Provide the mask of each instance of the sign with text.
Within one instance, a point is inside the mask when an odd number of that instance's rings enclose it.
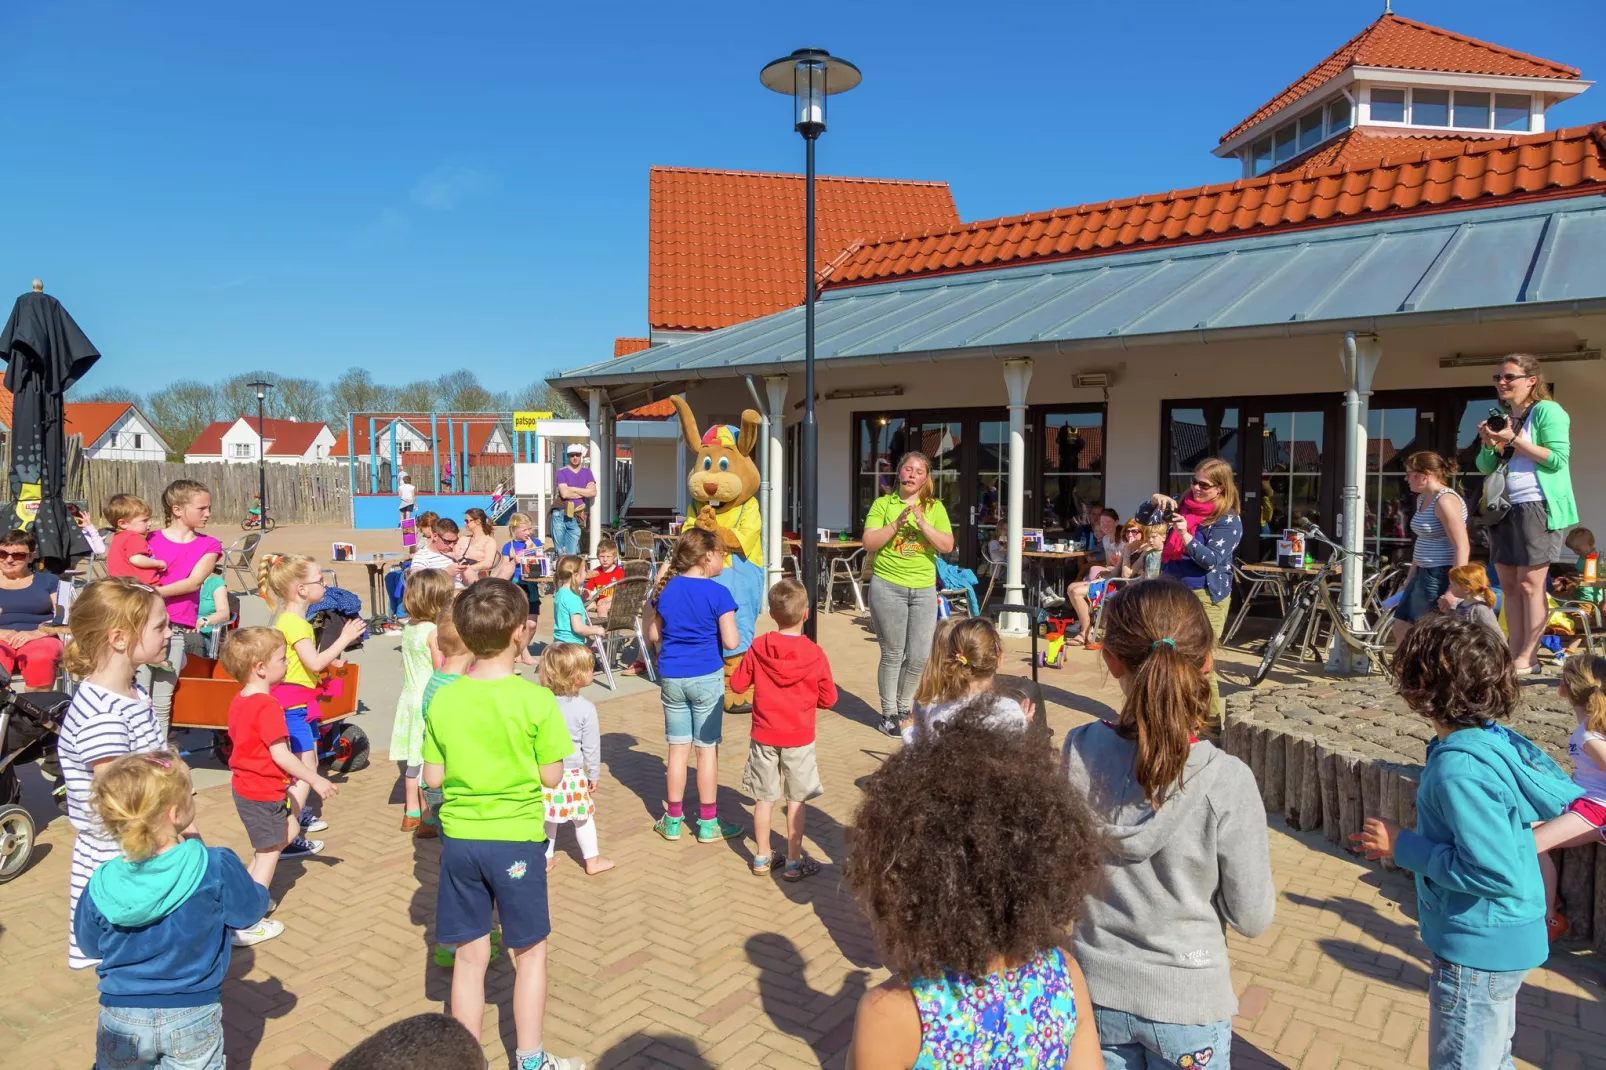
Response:
[[[513,415],[513,431],[518,432],[533,432],[537,430],[537,422],[543,420],[549,420],[554,417],[554,413],[550,411],[516,411]]]

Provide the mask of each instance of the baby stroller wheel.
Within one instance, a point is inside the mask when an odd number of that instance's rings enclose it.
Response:
[[[212,735],[213,739],[213,752],[219,761],[226,766],[231,756],[234,742],[226,731],[214,731]]]
[[[369,763],[369,741],[367,735],[359,726],[352,724],[342,724],[327,743],[322,755],[327,762],[330,772],[349,774],[366,768]]]
[[[27,866],[35,840],[35,827],[33,819],[22,806],[8,805],[0,808],[0,885],[18,876]]]

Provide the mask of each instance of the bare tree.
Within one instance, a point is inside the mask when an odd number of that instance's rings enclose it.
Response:
[[[440,391],[437,382],[428,380],[418,380],[393,390],[393,404],[398,411],[424,413],[440,410]]]
[[[144,408],[144,401],[139,393],[129,388],[119,385],[88,390],[82,389],[80,384],[69,391],[66,399],[68,403],[128,403]]]
[[[515,393],[512,399],[512,408],[521,411],[549,411],[559,418],[573,418],[579,415],[574,409],[567,396],[549,386],[543,381],[537,381],[529,384]]]
[[[306,378],[279,378],[270,397],[274,402],[272,411],[280,418],[303,422],[330,423],[328,389],[324,384]],[[345,413],[333,417],[335,424],[343,424]]]
[[[184,453],[204,428],[219,417],[220,394],[216,386],[195,380],[178,380],[152,394],[148,401],[147,414],[164,440],[179,454]]]
[[[378,412],[394,407],[392,388],[376,383],[367,369],[351,368],[342,374],[329,389],[330,418],[334,424],[343,426],[348,413]]]

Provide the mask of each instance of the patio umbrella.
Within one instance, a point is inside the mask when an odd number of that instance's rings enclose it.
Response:
[[[99,358],[99,353],[58,301],[42,292],[42,283],[35,279],[32,292],[19,297],[0,336],[0,359],[7,363],[3,384],[13,395],[9,484],[12,502],[0,509],[0,531],[32,526],[47,568],[60,572],[73,559],[89,555],[86,538],[69,516],[63,498],[65,471],[64,395]]]

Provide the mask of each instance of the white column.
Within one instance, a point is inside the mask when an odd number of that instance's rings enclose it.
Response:
[[[602,477],[597,468],[601,454],[602,420],[602,393],[598,389],[589,392],[588,451],[593,473],[596,477],[600,497],[602,485]],[[588,512],[590,518],[589,529],[589,555],[594,557],[601,540],[601,512],[600,503],[594,500]]]
[[[602,412],[602,468],[598,470],[599,482],[599,501],[603,503],[601,521],[604,526],[612,527],[617,505],[616,481],[617,459],[617,413],[611,403],[605,403]]]
[[[549,546],[547,530],[551,503],[548,498],[549,493],[555,493],[555,487],[551,486],[548,480],[542,480],[537,493],[536,536],[542,546]],[[545,464],[549,451],[547,438],[538,433],[536,437],[536,461]],[[547,469],[550,474],[555,478],[555,471]]]
[[[1355,628],[1365,628],[1362,600],[1363,571],[1361,564],[1364,547],[1364,488],[1366,467],[1368,407],[1373,379],[1381,354],[1376,336],[1358,336],[1348,331],[1343,339],[1340,357],[1346,376],[1345,411],[1345,475],[1342,493],[1340,527],[1337,540],[1346,550],[1341,579],[1339,609]],[[1358,655],[1335,633],[1330,642],[1326,670],[1339,673],[1366,673],[1370,671],[1369,659]]]
[[[767,586],[771,586],[782,577],[782,560],[785,552],[783,535],[784,525],[784,439],[785,407],[788,389],[788,378],[784,375],[764,377],[769,405],[769,496],[765,506],[767,518],[771,518],[765,551]]]
[[[1025,605],[1022,577],[1021,533],[1024,529],[1024,492],[1027,473],[1025,434],[1027,395],[1032,373],[1032,360],[1023,358],[1004,361],[1004,374],[1008,396],[1009,428],[1009,457],[1007,514],[1010,538],[1008,547],[1004,599],[1005,604]],[[1033,624],[1024,614],[1012,613],[1000,616],[1000,634],[1024,638]],[[965,537],[973,537],[973,533],[967,531]]]

